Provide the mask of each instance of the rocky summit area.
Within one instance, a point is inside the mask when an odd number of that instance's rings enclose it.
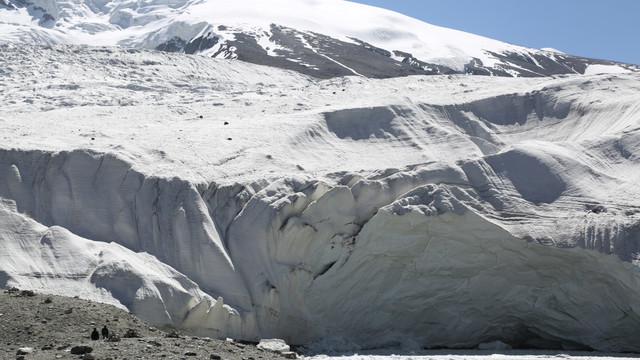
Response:
[[[280,341],[274,340],[253,344],[233,341],[183,335],[171,329],[158,329],[137,318],[129,312],[112,305],[94,302],[78,298],[39,294],[32,291],[12,288],[0,292],[0,359],[103,359],[206,359],[229,360],[259,360],[296,358],[296,354],[288,350],[288,346]],[[100,333],[105,325],[109,331],[108,338],[90,339],[94,328]]]

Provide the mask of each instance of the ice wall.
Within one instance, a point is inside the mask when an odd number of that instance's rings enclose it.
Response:
[[[23,152],[1,151],[0,158],[2,171],[0,197],[10,200],[17,212],[25,214],[41,224],[69,229],[79,241],[86,239],[118,244],[137,254],[150,254],[156,262],[174,269],[200,293],[205,292],[209,297],[181,296],[172,285],[163,284],[163,291],[150,289],[142,280],[146,278],[143,265],[147,260],[131,255],[125,265],[95,269],[85,274],[98,289],[105,289],[113,294],[106,301],[118,301],[145,319],[157,324],[180,325],[184,320],[186,328],[197,317],[198,329],[207,327],[208,317],[201,314],[193,317],[193,312],[203,312],[199,309],[223,309],[223,299],[235,306],[220,312],[232,315],[225,323],[208,325],[217,332],[239,337],[256,338],[251,311],[251,299],[208,214],[207,207],[195,186],[178,179],[149,178],[131,169],[131,165],[112,156],[82,151],[55,153],[36,151]],[[180,310],[163,317],[155,309],[164,303],[180,306]],[[140,281],[128,283],[113,279],[128,278],[131,273]],[[57,286],[54,282],[37,286],[49,291]],[[22,250],[16,256],[30,257],[29,250]],[[127,292],[137,290],[145,294],[133,296]],[[36,238],[39,232],[34,230],[29,235]],[[220,317],[212,311],[210,317]],[[9,236],[5,241],[14,241]]]
[[[618,232],[607,225],[613,214],[597,219],[597,212],[580,210],[573,222],[590,221],[608,247],[580,244],[583,233],[572,228],[554,233],[553,240],[566,235],[564,242],[547,241],[548,224],[519,219],[514,226],[514,206],[563,206],[564,194],[576,184],[556,166],[589,173],[590,169],[568,166],[565,154],[532,146],[455,164],[435,162],[386,171],[368,178],[347,173],[333,183],[306,176],[234,185],[194,184],[175,178],[160,178],[144,175],[116,156],[85,151],[59,152],[4,150],[0,152],[0,178],[2,257],[13,259],[0,267],[2,285],[12,284],[118,303],[151,322],[211,336],[251,339],[278,337],[292,343],[370,347],[401,344],[428,347],[470,347],[497,339],[516,346],[583,348],[614,351],[638,351],[635,339],[640,303],[638,268],[633,264],[639,236],[632,215]],[[518,178],[523,163],[549,182],[540,182]],[[552,192],[526,199],[532,186],[543,186]]]

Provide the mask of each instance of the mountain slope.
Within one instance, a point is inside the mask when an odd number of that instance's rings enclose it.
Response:
[[[0,33],[4,39],[51,43],[133,46],[240,60],[288,69],[321,78],[351,75],[381,78],[419,74],[443,74],[462,73],[504,76],[546,76],[554,74],[584,74],[590,65],[607,65],[597,71],[638,71],[638,66],[577,57],[559,53],[526,48],[462,32],[431,25],[394,12],[341,0],[305,1],[272,0],[268,2],[252,0],[181,0],[140,2],[35,0],[4,0],[4,7],[0,7]]]

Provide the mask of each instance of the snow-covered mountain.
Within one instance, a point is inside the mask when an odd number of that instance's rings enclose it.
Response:
[[[431,25],[397,13],[342,0],[147,0],[143,1],[69,0],[1,0],[0,5],[0,36],[4,39],[35,42],[100,45],[107,46],[119,45],[243,60],[252,63],[279,67],[322,78],[353,75],[381,78],[419,74],[447,74],[462,73],[505,76],[545,76],[555,74],[585,73],[591,65],[600,65],[599,71],[638,71],[638,66],[577,57],[553,51],[537,50],[509,44],[475,35]]]
[[[272,1],[268,10],[257,1],[237,19],[231,14],[247,1],[82,2],[44,1],[34,4],[0,0],[3,41],[0,47],[0,284],[108,302],[127,308],[153,324],[176,326],[189,333],[249,340],[276,337],[317,349],[354,349],[400,345],[405,348],[470,347],[498,340],[519,347],[639,351],[640,297],[640,74],[625,64],[590,63],[587,74],[524,78],[450,75],[397,77],[383,65],[362,64],[387,75],[339,76],[314,62],[319,74],[245,62],[153,50],[191,24],[207,23],[181,37],[186,45],[206,28],[221,36],[205,55],[225,49],[241,58],[240,44],[261,32],[232,32],[245,22],[256,28],[263,13],[265,37],[255,40],[262,50],[296,49],[278,42],[295,38],[345,70],[335,45],[363,42],[391,51],[404,41],[415,46],[413,56],[460,72],[475,57],[491,70],[508,64],[494,54],[532,50],[427,25],[385,11],[341,1]],[[369,22],[350,23],[341,18],[351,7],[397,32],[376,42]],[[320,52],[307,35],[326,40],[331,54]],[[443,37],[416,45],[424,29],[426,35],[440,31]],[[126,44],[150,48],[90,46],[86,44]],[[289,32],[291,37],[273,37],[277,31]],[[321,28],[332,13],[334,25]]]

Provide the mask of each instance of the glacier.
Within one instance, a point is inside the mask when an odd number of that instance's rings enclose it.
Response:
[[[0,43],[0,102],[0,284],[121,305],[156,326],[172,326],[193,334],[249,340],[276,338],[314,348],[364,349],[386,346],[467,348],[499,340],[515,347],[640,351],[636,338],[640,309],[640,213],[637,183],[640,178],[640,78],[637,73],[561,76],[527,79],[455,75],[373,79],[355,76],[320,79],[284,70],[234,61],[125,48]]]

